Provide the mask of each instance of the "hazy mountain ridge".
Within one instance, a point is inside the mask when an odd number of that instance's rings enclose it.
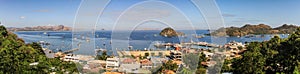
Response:
[[[243,36],[251,34],[290,34],[294,32],[299,26],[294,25],[290,25],[284,24],[281,26],[274,28],[273,28],[268,25],[263,24],[253,25],[247,24],[241,27],[234,27],[222,28],[210,34],[217,36],[224,36],[225,33],[220,30],[226,30],[226,35],[231,36]]]
[[[70,27],[69,27],[62,25],[58,25],[56,26],[39,26],[31,27],[17,28],[12,27],[8,28],[6,28],[10,31],[69,31],[73,29]]]

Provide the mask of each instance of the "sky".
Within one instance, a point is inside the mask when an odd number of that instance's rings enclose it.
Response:
[[[209,26],[205,20],[202,14],[193,3],[192,1],[188,0],[151,0],[147,1],[141,0],[111,0],[106,6],[105,3],[98,3],[102,0],[88,0],[91,2],[81,3],[87,0],[0,0],[0,22],[4,25],[8,27],[18,27],[54,25],[64,25],[72,27],[76,26],[80,28],[90,28],[95,26],[86,27],[87,25],[96,24],[96,29],[109,29],[107,30],[116,29],[120,30],[133,29],[127,26],[134,26],[134,29],[148,30],[159,29],[169,26],[175,26],[179,29],[191,29],[191,27],[195,29],[207,29]],[[224,19],[224,26],[235,26],[240,27],[246,24],[261,24],[261,23],[270,25],[272,27],[277,27],[283,24],[292,24],[299,25],[300,23],[297,18],[300,17],[300,8],[300,0],[215,0],[215,3]],[[91,14],[94,12],[99,12],[103,8],[103,11],[101,16],[98,14]],[[151,20],[150,22],[144,19],[145,17]],[[102,4],[106,8],[101,7]]]

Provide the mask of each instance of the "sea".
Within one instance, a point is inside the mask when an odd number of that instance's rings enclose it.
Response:
[[[90,38],[82,36],[78,38],[74,38],[75,36],[75,32],[69,31],[58,31],[60,32],[54,31],[27,31],[13,32],[19,36],[17,37],[24,39],[26,43],[38,42],[42,41],[47,42],[51,45],[46,45],[42,47],[47,48],[54,52],[61,51],[65,51],[69,50],[74,49],[74,47],[80,43],[82,46],[79,50],[78,54],[93,55],[94,53],[94,49],[104,49],[111,50],[116,49],[118,48],[112,48],[113,45],[118,46],[124,45],[120,43],[124,42],[128,42],[126,45],[128,45],[128,47],[119,48],[118,49],[121,50],[126,50],[129,46],[133,47],[130,49],[137,50],[151,49],[154,50],[162,50],[165,48],[157,48],[153,46],[156,43],[170,43],[191,42],[191,41],[198,42],[206,42],[210,43],[212,38],[211,36],[205,36],[211,31],[207,30],[179,30],[179,32],[181,32],[185,33],[185,36],[173,37],[169,37],[161,36],[159,35],[160,31],[161,30],[149,30],[121,31],[115,31],[102,30],[98,31],[95,31]],[[245,43],[245,42],[258,41],[262,41],[269,40],[275,35],[273,34],[265,34],[261,35],[255,35],[239,37],[225,37],[227,43],[233,41]],[[282,38],[284,38],[288,37],[288,34],[276,34],[278,35]],[[129,37],[123,38],[122,37],[124,33],[130,33]],[[114,37],[118,36],[122,38],[114,38]],[[113,34],[118,34],[113,37],[112,33]],[[201,38],[195,37],[197,36],[202,36]],[[86,44],[86,47],[84,47],[84,44]],[[117,42],[112,42],[112,41],[116,41]],[[93,46],[88,46],[88,45],[92,45]]]

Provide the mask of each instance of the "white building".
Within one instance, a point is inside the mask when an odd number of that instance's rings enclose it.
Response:
[[[150,60],[146,59],[140,61],[141,65],[141,68],[146,69],[152,69],[153,65],[153,64]]]
[[[106,63],[106,69],[110,69],[117,70],[118,69],[120,64],[119,65],[120,61],[119,63],[119,58],[115,57],[111,58],[107,58]]]
[[[177,60],[181,61],[182,59],[182,53],[180,51],[172,50],[171,50],[170,54],[173,60]]]
[[[230,49],[231,50],[237,50],[239,46],[240,47],[243,47],[244,49],[245,45],[240,42],[237,42],[233,41],[231,42],[230,42],[226,44],[225,43],[226,48]]]
[[[79,62],[79,60],[77,56],[73,54],[66,54],[63,58],[64,61],[70,61],[75,62]]]

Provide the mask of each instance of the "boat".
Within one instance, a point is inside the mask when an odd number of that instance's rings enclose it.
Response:
[[[256,37],[252,34],[248,34],[250,35],[246,35],[245,38],[251,38]]]
[[[165,44],[161,42],[157,41],[154,43],[154,45],[155,47],[160,48],[165,47]]]
[[[46,32],[42,33],[46,35],[48,33]]]
[[[42,45],[49,45],[51,44],[45,41],[39,41],[38,43]]]
[[[154,33],[154,37],[157,37],[159,35],[155,34]]]
[[[195,38],[202,38],[206,36],[202,35],[192,34]]]
[[[197,35],[193,37],[197,38],[203,38],[205,36],[201,36]]]

